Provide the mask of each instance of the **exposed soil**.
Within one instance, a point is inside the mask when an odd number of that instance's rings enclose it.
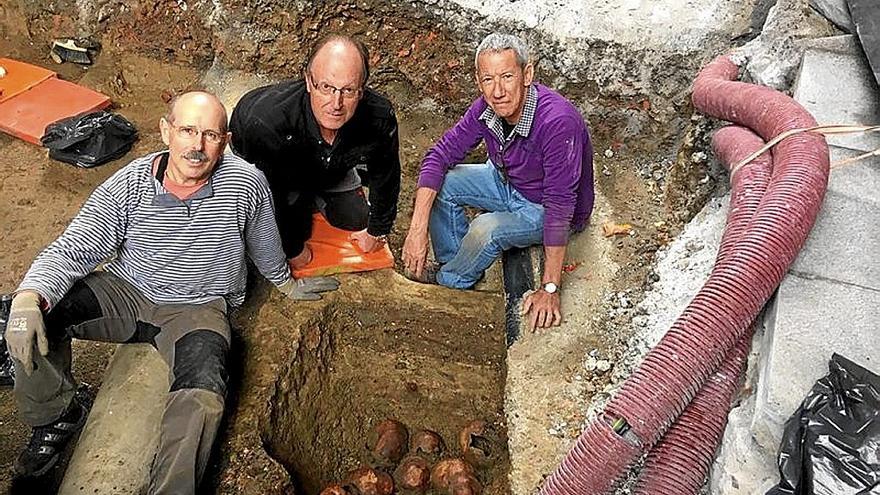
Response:
[[[343,276],[343,289],[325,299],[326,305],[294,305],[281,299],[263,282],[254,281],[246,306],[237,314],[232,391],[218,451],[205,492],[242,493],[310,493],[368,460],[365,442],[369,428],[385,417],[399,418],[413,430],[427,427],[441,432],[448,445],[454,445],[459,429],[470,419],[486,419],[504,436],[504,386],[503,301],[497,294],[416,287],[387,270],[376,274]],[[138,127],[141,139],[126,157],[93,170],[78,169],[49,159],[40,148],[0,134],[0,244],[0,292],[12,291],[40,249],[61,233],[92,189],[131,159],[162,147],[156,125],[165,108],[162,97],[196,86],[215,55],[236,68],[286,76],[303,61],[305,47],[330,25],[363,37],[375,51],[373,86],[391,97],[399,116],[403,173],[400,211],[390,241],[397,256],[409,224],[418,166],[425,151],[462,112],[473,94],[467,65],[469,61],[456,37],[430,18],[368,3],[331,8],[303,7],[294,20],[268,3],[253,8],[256,18],[241,20],[271,27],[248,35],[213,38],[201,24],[191,24],[196,8],[182,14],[173,2],[148,3],[124,22],[103,24],[105,47],[96,64],[87,70],[71,65],[54,66],[46,57],[42,43],[56,33],[74,30],[76,24],[58,13],[20,13],[0,7],[0,25],[19,25],[0,36],[0,54],[58,70],[63,77],[112,95],[117,110]],[[680,147],[676,126],[621,143],[622,137],[630,137],[605,120],[593,130],[597,186],[608,200],[612,220],[633,224],[633,234],[617,238],[608,259],[622,267],[615,279],[594,289],[598,293],[627,291],[635,301],[649,276],[653,253],[680,228],[715,185],[704,162],[690,158],[705,131],[693,122],[694,138],[677,159],[674,151]],[[12,458],[26,443],[27,429],[15,420],[11,391],[0,390],[0,493],[8,489]],[[98,386],[113,345],[75,342],[75,376]],[[610,354],[626,340],[615,331],[619,322],[600,318],[590,329],[589,346]],[[506,493],[506,452],[491,467],[478,473],[489,494]],[[632,121],[652,122],[650,106],[637,96],[605,104],[624,109]],[[606,314],[598,303],[576,309],[585,314]],[[571,90],[582,97],[590,92],[588,84]],[[229,30],[245,29],[234,22]]]
[[[508,467],[502,398],[504,383],[504,341],[495,324],[482,322],[471,314],[497,314],[497,300],[480,296],[467,311],[452,313],[406,304],[384,306],[371,302],[365,305],[342,305],[328,309],[307,330],[303,347],[287,369],[280,373],[280,383],[271,402],[269,423],[264,440],[273,456],[285,465],[306,493],[316,493],[329,482],[342,479],[357,466],[371,464],[369,430],[385,418],[394,418],[404,423],[413,433],[423,428],[439,432],[446,442],[448,457],[459,456],[458,435],[463,427],[476,419],[484,420],[494,427],[502,444],[493,446],[493,462],[478,474],[487,494],[508,493],[506,475]]]

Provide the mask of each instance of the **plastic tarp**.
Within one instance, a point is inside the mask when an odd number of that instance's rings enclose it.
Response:
[[[370,253],[365,253],[349,240],[351,232],[331,226],[321,213],[315,213],[313,220],[312,237],[306,242],[313,254],[313,259],[308,265],[294,272],[295,277],[322,276],[345,273],[366,271],[394,267],[394,258],[387,244],[380,249]]]
[[[818,380],[793,416],[786,423],[778,457],[778,463],[781,480],[778,486],[770,490],[766,495],[880,495],[880,398],[880,377],[841,356],[834,354],[829,363],[829,374]]]

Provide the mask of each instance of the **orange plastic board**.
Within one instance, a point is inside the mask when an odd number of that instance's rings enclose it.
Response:
[[[6,75],[0,79],[0,103],[5,101],[33,87],[43,81],[56,75],[55,72],[36,66],[15,60],[6,58],[0,58],[0,66],[5,69]]]
[[[109,97],[73,83],[52,77],[42,82],[28,90],[0,104],[0,130],[37,145],[45,130],[46,126],[63,118],[103,109],[110,105]]]
[[[305,267],[294,271],[294,276],[298,278],[302,277],[331,275],[341,273],[359,272],[394,267],[394,258],[387,244],[382,249],[366,254],[348,239],[352,232],[332,227],[319,212],[314,215],[312,236],[307,242],[313,254],[313,260]]]

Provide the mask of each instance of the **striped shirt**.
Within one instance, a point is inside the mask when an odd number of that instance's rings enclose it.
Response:
[[[283,253],[268,184],[262,172],[240,158],[230,154],[223,155],[204,186],[183,202],[169,193],[153,175],[152,164],[158,152],[135,160],[118,171],[94,191],[62,235],[39,254],[17,290],[36,290],[52,308],[76,282],[105,261],[104,269],[130,283],[155,304],[187,303],[200,304],[223,297],[232,306],[239,306],[244,302],[246,279],[246,253],[265,277],[276,285],[284,284],[291,276]]]

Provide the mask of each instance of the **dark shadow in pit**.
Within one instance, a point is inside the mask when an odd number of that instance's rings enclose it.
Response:
[[[388,305],[350,304],[331,305],[302,328],[302,345],[279,375],[261,436],[267,451],[289,470],[299,492],[316,495],[327,483],[343,479],[348,472],[362,465],[370,465],[368,439],[370,429],[385,418],[394,418],[404,423],[411,433],[424,428],[439,432],[447,445],[446,457],[459,456],[458,435],[462,428],[474,419],[484,419],[498,430],[501,438],[490,463],[477,471],[486,494],[505,494],[509,492],[507,478],[509,466],[503,410],[505,339],[495,314],[469,315],[464,311],[454,314],[403,304]]]

